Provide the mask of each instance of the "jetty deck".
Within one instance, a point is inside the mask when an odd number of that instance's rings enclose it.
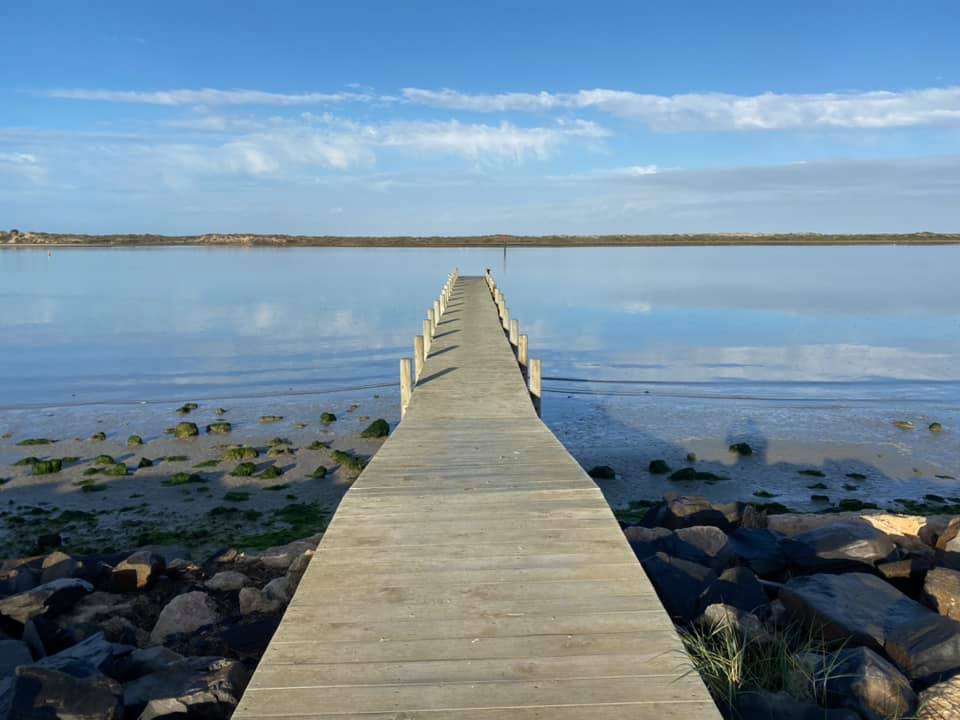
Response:
[[[721,717],[697,673],[692,672],[674,628],[599,489],[539,418],[516,354],[485,278],[455,277],[444,294],[443,310],[402,420],[343,499],[235,713],[236,719],[289,718],[396,720],[580,720],[710,719]]]

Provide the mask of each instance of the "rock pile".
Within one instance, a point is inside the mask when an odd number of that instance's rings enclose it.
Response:
[[[43,719],[168,720],[175,718],[229,719],[320,539],[316,537],[251,554],[225,549],[203,562],[195,562],[185,549],[157,545],[119,556],[70,556],[61,551],[0,562],[0,720]]]
[[[787,626],[823,639],[822,650],[802,659],[810,668],[808,695],[759,689],[739,696],[734,707],[721,708],[732,718],[823,717],[871,720],[912,717],[928,720],[960,719],[960,518],[924,524],[914,519],[898,522],[896,516],[864,519],[848,513],[834,518],[820,516],[815,523],[776,523],[792,534],[766,527],[764,515],[741,503],[714,503],[699,497],[672,495],[652,507],[638,524],[624,526],[624,532],[670,616],[681,626],[715,628],[724,622],[752,642],[763,643]]]

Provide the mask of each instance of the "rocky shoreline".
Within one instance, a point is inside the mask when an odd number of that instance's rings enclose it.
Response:
[[[945,516],[922,517],[887,514],[784,515],[770,516],[745,503],[712,503],[701,497],[674,495],[653,506],[636,523],[623,525],[624,533],[686,641],[694,667],[700,671],[725,715],[732,718],[883,720],[890,718],[948,720],[960,717],[960,518]],[[776,670],[755,667],[762,662],[780,665]]]

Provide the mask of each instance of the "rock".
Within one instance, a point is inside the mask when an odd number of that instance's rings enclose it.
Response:
[[[55,654],[38,661],[37,665],[49,669],[69,673],[70,669],[77,662],[81,663],[107,675],[113,676],[112,670],[122,658],[131,653],[135,648],[129,645],[117,644],[108,642],[102,633],[97,633],[80,642]]]
[[[660,527],[648,528],[640,526],[632,526],[624,529],[624,533],[638,559],[642,560],[658,552],[664,552],[670,555],[676,539],[673,531]]]
[[[593,466],[587,473],[592,479],[603,479],[601,480],[613,479],[616,477],[616,473],[612,467],[604,465],[600,465],[598,466]]]
[[[38,536],[36,542],[37,549],[41,552],[51,549],[62,547],[62,538],[59,532],[52,532],[50,533],[45,533]]]
[[[855,512],[841,512],[825,514],[807,513],[786,513],[768,517],[768,527],[789,536],[796,535],[819,527],[841,523],[868,524],[889,535],[900,536],[919,536],[923,528],[928,525],[941,531],[950,520],[950,516],[932,516],[926,517],[868,510]]]
[[[183,439],[199,435],[199,429],[195,422],[181,422],[176,425],[173,430],[173,433],[176,438]]]
[[[132,554],[115,566],[111,574],[111,586],[118,592],[135,592],[146,588],[165,568],[165,562],[162,557],[146,550],[141,550]]]
[[[753,449],[747,442],[739,442],[729,445],[729,452],[742,456],[749,456],[753,454]]]
[[[275,616],[262,618],[249,622],[240,623],[229,626],[220,633],[220,638],[232,656],[258,661],[266,649],[280,622],[280,618]]]
[[[237,560],[239,565],[260,564],[268,568],[286,571],[297,557],[315,549],[317,543],[309,540],[297,540],[286,545],[269,548],[258,552],[245,555]]]
[[[219,592],[227,592],[240,590],[241,588],[250,583],[250,579],[245,574],[235,571],[221,571],[206,581],[205,586],[208,589]]]
[[[887,559],[895,550],[894,544],[884,533],[866,524],[846,524],[842,523],[824,526],[786,539],[782,543],[785,555],[791,565],[806,571],[841,570],[867,566],[873,567],[874,563]]]
[[[123,702],[127,716],[133,717],[151,707],[147,717],[158,718],[168,718],[171,707],[181,717],[214,718],[228,718],[236,706],[249,679],[249,673],[241,662],[229,659],[212,657],[190,657],[171,664],[160,670],[130,682],[123,690]]]
[[[924,603],[942,615],[960,621],[960,571],[944,568],[934,568],[927,573],[924,581],[922,599]]]
[[[931,422],[928,426],[928,431],[935,433],[941,433],[943,428],[941,422],[936,422]]]
[[[728,537],[728,547],[735,562],[750,568],[753,572],[762,577],[767,577],[781,573],[787,566],[787,561],[781,547],[782,535],[775,531],[759,528],[747,528],[741,527],[733,531]]]
[[[671,549],[666,551],[676,557],[705,565],[718,572],[727,566],[732,554],[726,535],[722,530],[712,526],[692,526],[675,530],[675,541]]]
[[[734,716],[740,720],[860,720],[855,712],[844,709],[825,709],[813,704],[797,700],[785,692],[775,693],[762,690],[740,693],[735,700]]]
[[[127,617],[133,612],[133,599],[106,592],[96,591],[78,601],[70,611],[62,616],[61,621],[67,625],[81,625],[89,623],[97,623],[107,618],[120,616]]]
[[[287,578],[290,584],[291,592],[295,591],[313,556],[314,552],[309,550],[294,559],[287,571]]]
[[[897,420],[893,422],[897,428],[905,430],[912,430],[914,427],[912,421],[904,420]]]
[[[763,624],[757,616],[749,612],[741,610],[733,606],[720,603],[714,603],[706,606],[696,623],[707,630],[714,631],[725,625],[731,627],[743,636],[748,641],[758,642],[768,640],[770,636]]]
[[[291,596],[290,584],[286,577],[273,579],[261,590],[249,587],[241,589],[238,597],[241,614],[245,616],[252,614],[272,614],[284,608],[289,601]]]
[[[0,681],[7,677],[12,676],[17,666],[28,664],[34,661],[27,644],[19,640],[9,639],[0,639]]]
[[[207,425],[205,429],[208,434],[229,434],[232,430],[232,424],[229,422],[223,421],[219,421]]]
[[[929,560],[921,557],[914,557],[901,560],[879,563],[875,566],[881,576],[902,592],[912,597],[919,597],[926,576],[931,564]]]
[[[666,474],[672,472],[670,467],[663,459],[656,459],[649,462],[648,471],[651,474]]]
[[[214,605],[207,594],[201,591],[193,591],[176,596],[162,609],[150,636],[150,642],[154,644],[162,643],[167,636],[180,633],[189,633],[205,626],[214,624],[220,619]]]
[[[89,669],[85,675],[83,665],[78,663],[69,673],[50,669],[35,665],[22,666],[18,669],[8,692],[6,714],[0,714],[2,720],[123,720],[122,687],[115,681]]]
[[[901,718],[911,713],[916,706],[917,698],[907,678],[893,665],[868,648],[858,647],[844,649],[824,659],[816,675],[817,685],[828,707],[844,707],[855,711],[866,720],[886,720],[890,718]]]
[[[33,588],[40,583],[40,567],[41,561],[37,558],[4,561],[0,566],[0,597],[20,593]]]
[[[795,619],[822,632],[826,640],[842,639],[883,651],[913,681],[934,681],[960,668],[960,623],[940,616],[912,600],[878,577],[864,573],[849,573],[841,575],[823,574],[793,578],[780,589],[780,599]]]
[[[380,418],[375,420],[365,429],[361,433],[361,437],[366,438],[384,438],[388,436],[390,431],[390,427],[386,420]]]
[[[747,567],[736,567],[727,569],[704,590],[700,598],[700,607],[704,608],[710,605],[719,603],[731,606],[747,612],[751,612],[768,603],[768,599],[755,575]]]
[[[939,564],[954,569],[960,569],[960,517],[955,517],[949,521],[945,527],[936,535],[935,542],[936,556]]]
[[[93,586],[84,580],[64,578],[39,585],[24,592],[0,599],[0,618],[11,621],[21,626],[34,617],[49,612],[56,614],[70,608],[77,600],[93,591]]]
[[[127,682],[162,670],[184,659],[182,655],[161,645],[137,649],[124,658],[122,662],[117,664],[113,677],[122,682]]]
[[[716,576],[710,568],[696,563],[672,557],[662,552],[658,552],[642,561],[643,567],[654,586],[660,599],[668,613],[672,616],[687,621],[693,620],[697,613],[699,598],[705,589],[712,583]]]
[[[29,620],[23,625],[21,638],[29,647],[34,658],[42,658],[51,653],[56,653],[78,642],[83,636],[51,619],[44,615],[37,615]]]
[[[168,567],[172,563],[179,560],[188,561],[192,560],[192,555],[189,549],[185,546],[153,544],[143,546],[138,549],[141,551],[146,551],[161,557]]]
[[[744,504],[740,502],[715,504],[700,496],[680,496],[669,493],[663,503],[652,507],[645,518],[645,524],[650,524],[671,529],[700,525],[710,525],[726,531],[738,524],[742,516]]]
[[[83,564],[65,553],[56,551],[44,557],[41,568],[41,583],[47,583],[54,580],[73,577],[78,574],[83,569]]]
[[[919,694],[917,720],[956,720],[960,715],[960,675],[931,686]]]

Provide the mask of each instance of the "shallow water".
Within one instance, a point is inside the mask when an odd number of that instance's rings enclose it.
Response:
[[[620,477],[602,484],[613,505],[674,490],[746,498],[763,488],[790,506],[810,507],[811,479],[796,472],[814,466],[828,471],[829,496],[879,500],[932,493],[960,495],[960,482],[934,477],[960,474],[960,331],[960,247],[719,247],[530,249],[490,250],[191,248],[11,249],[0,250],[0,430],[15,433],[0,456],[11,454],[10,443],[25,435],[89,435],[101,420],[158,435],[167,424],[173,402],[213,400],[248,409],[251,416],[298,404],[322,402],[323,393],[352,397],[396,396],[397,358],[412,354],[412,338],[447,273],[456,264],[464,275],[492,268],[536,356],[545,362],[545,419],[583,464],[612,464]],[[728,482],[679,484],[646,473],[646,464],[656,456],[682,467],[687,452],[697,453],[699,467],[730,475]],[[735,462],[725,447],[738,439],[750,441],[759,452]],[[847,471],[868,475],[856,491],[840,490]],[[914,421],[913,432],[892,427],[896,418]],[[925,428],[934,419],[945,426],[936,436]]]

